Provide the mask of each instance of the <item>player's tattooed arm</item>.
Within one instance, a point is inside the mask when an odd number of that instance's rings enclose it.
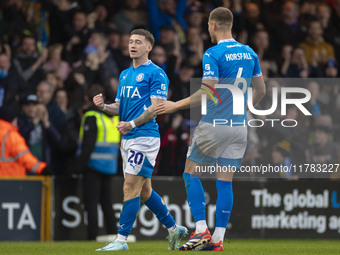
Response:
[[[114,116],[118,116],[119,114],[119,102],[115,102],[117,103],[107,104],[106,105],[104,112],[108,113],[110,115]]]
[[[164,100],[152,98],[151,101],[151,106],[144,111],[141,115],[132,121],[128,122],[124,122],[124,121],[119,122],[117,126],[117,130],[123,135],[127,134],[128,133],[135,127],[143,124],[151,120],[157,115],[155,111],[156,107]]]
[[[156,115],[153,113],[151,109],[149,109],[150,107],[144,111],[143,114],[142,114],[134,120],[135,125],[138,126],[143,124],[153,119]]]
[[[153,119],[157,114],[155,110],[158,104],[159,105],[164,100],[153,98],[151,100],[151,106],[144,111],[141,115],[134,120],[135,125],[138,126],[143,124]]]

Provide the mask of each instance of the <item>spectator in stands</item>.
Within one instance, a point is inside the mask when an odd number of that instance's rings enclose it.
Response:
[[[340,32],[339,28],[337,29],[336,25],[337,24],[332,22],[331,15],[331,7],[326,3],[322,3],[322,2],[317,4],[317,18],[320,22],[322,26],[323,30],[323,35],[322,35],[326,42],[331,43],[334,48],[336,57],[339,61],[340,57]]]
[[[186,58],[189,63],[193,66],[199,69],[201,69],[200,68],[202,64],[202,60],[204,52],[204,45],[202,40],[200,36],[200,28],[193,27],[189,27],[187,31],[186,42],[187,40],[186,46],[184,49]]]
[[[49,47],[48,53],[48,57],[47,61],[44,65],[43,67],[46,72],[53,71],[55,71],[64,82],[67,78],[70,72],[70,67],[68,63],[62,59],[62,55],[63,47],[61,44],[54,44]]]
[[[198,6],[191,6],[187,8],[187,11],[186,18],[188,25],[188,27],[194,27],[199,29],[202,30],[203,20],[203,13],[202,9]]]
[[[120,36],[119,51],[115,51],[115,52],[113,55],[113,57],[118,66],[120,72],[128,68],[132,63],[129,53],[129,47],[128,49],[129,44],[130,36],[129,34],[123,34]]]
[[[46,73],[45,78],[47,82],[53,85],[55,89],[59,89],[64,87],[63,81],[62,80],[58,74],[57,72],[53,71],[49,71],[47,72]]]
[[[306,162],[308,163],[321,164],[325,164],[338,163],[339,161],[338,147],[331,139],[331,135],[333,127],[331,123],[328,124],[324,123],[318,123],[315,128],[314,135],[314,143],[307,149],[306,156]],[[323,173],[323,177],[330,177],[329,173],[327,176]],[[328,117],[331,122],[330,116]],[[324,116],[319,116],[322,117]]]
[[[242,16],[244,19],[243,24],[244,22],[244,27],[241,32],[246,32],[246,38],[253,38],[257,30],[264,30],[264,27],[261,21],[261,17],[260,14],[261,14],[259,5],[253,2],[249,2],[245,4],[245,13],[244,17]]]
[[[80,66],[73,69],[71,77],[68,82],[67,87],[71,94],[72,101],[74,100],[79,106],[83,100],[84,96],[85,90],[89,87],[94,83],[101,82],[104,86],[109,99],[113,101],[115,97],[116,92],[118,88],[118,76],[119,74],[117,66],[111,55],[110,51],[106,49],[107,40],[105,38],[102,34],[95,33],[90,37],[89,44],[85,49],[86,59]]]
[[[121,35],[120,34],[117,30],[113,29],[111,29],[107,36],[108,42],[108,48],[113,56],[113,57],[117,54],[119,53],[120,49],[119,50],[120,44],[120,39]]]
[[[118,83],[119,73],[117,65],[111,53],[107,48],[108,42],[104,34],[94,32],[89,39],[89,46],[93,45],[96,49],[99,63],[99,67],[102,74],[102,79],[100,80],[101,84],[105,86],[107,98],[114,98],[118,88]]]
[[[52,172],[45,162],[40,162],[29,150],[25,142],[25,139],[19,134],[17,124],[17,120],[16,113],[12,109],[5,107],[0,107],[0,145],[2,149],[0,153],[0,177],[26,177],[26,170],[33,172],[31,173],[47,175],[52,174]]]
[[[42,6],[45,10],[49,12],[50,35],[50,39],[49,43],[51,44],[60,43],[64,45],[68,42],[72,35],[72,30],[71,26],[73,17],[76,10],[77,4],[74,0],[59,0],[55,1],[49,0],[45,0],[41,2]]]
[[[108,8],[105,3],[103,3],[99,2],[96,6],[94,12],[90,13],[87,18],[88,26],[89,29],[95,31],[99,33],[108,34],[110,30],[110,26],[108,23]]]
[[[170,81],[170,83],[173,81],[175,73],[176,73],[178,68],[177,67],[180,63],[181,59],[180,55],[180,51],[181,49],[178,41],[175,42],[177,42],[174,49],[172,53],[170,53],[168,57],[163,47],[159,45],[154,46],[151,52],[150,53],[150,58],[153,62],[159,66],[166,72],[168,77]],[[171,90],[168,95],[171,96]]]
[[[171,100],[176,101],[184,98],[190,96],[190,79],[193,78],[195,70],[193,66],[188,62],[183,62],[180,68],[177,76],[175,76],[173,81],[171,84],[171,91],[172,89],[171,96]]]
[[[268,46],[270,46],[269,39],[269,35],[267,31],[263,29],[261,29],[256,31],[252,39],[252,43],[254,51],[257,53],[261,66],[264,70],[263,72],[265,76],[263,77],[275,77],[278,69],[277,65],[275,61],[276,60],[276,56],[274,55],[274,51]]]
[[[69,111],[69,104],[68,95],[67,91],[63,88],[59,88],[55,90],[55,96],[56,102],[61,111],[65,114],[66,118],[67,118]]]
[[[300,12],[300,25],[302,29],[303,30],[307,30],[308,26],[309,23],[316,18],[317,6],[316,1],[312,0],[306,0],[301,3]]]
[[[10,62],[10,57],[5,53],[0,53],[0,106],[7,106],[19,111],[20,107],[20,99],[25,97],[29,93],[29,89],[26,85],[16,69]]]
[[[306,161],[304,152],[306,147],[308,147],[309,137],[309,133],[311,129],[311,122],[312,116],[305,116],[295,105],[291,105],[287,107],[287,113],[284,119],[289,119],[296,120],[297,126],[293,128],[287,128],[280,126],[278,126],[280,133],[277,135],[281,137],[286,137],[291,143],[291,157],[292,161],[296,164],[304,164]]]
[[[44,76],[44,72],[42,66],[47,58],[47,48],[43,48],[40,55],[37,50],[35,38],[31,37],[25,37],[21,40],[21,44],[15,57],[14,58],[13,63],[22,79],[26,82],[30,89],[30,93],[35,93],[36,87],[38,83],[42,80]]]
[[[37,89],[37,93],[39,103],[44,105],[48,110],[49,120],[55,128],[56,127],[59,132],[62,128],[64,124],[66,119],[65,115],[60,109],[56,103],[54,96],[54,90],[55,90],[54,86],[46,81],[42,81],[38,84]]]
[[[61,138],[59,132],[53,126],[49,120],[49,115],[46,106],[42,104],[38,104],[38,97],[34,94],[30,94],[23,100],[22,105],[22,109],[18,123],[19,129],[20,134],[24,137],[29,148],[33,155],[39,159],[40,161],[44,161],[51,165],[51,160],[52,156],[51,153],[52,147],[58,147]]]
[[[307,85],[307,89],[309,90],[311,94],[311,98],[309,102],[312,108],[312,114],[315,118],[316,117],[322,113],[324,112],[324,110],[325,106],[321,103],[319,99],[320,93],[320,85],[315,81],[310,81]]]
[[[120,134],[116,128],[119,121],[119,116],[112,117],[103,112],[99,111],[92,103],[93,97],[99,93],[104,95],[104,89],[99,85],[95,84],[86,91],[85,102],[87,106],[86,111],[82,119],[79,135],[80,144],[80,148],[74,172],[77,174],[84,174],[83,190],[85,209],[88,215],[88,226],[87,231],[88,240],[94,240],[98,233],[98,204],[100,203],[104,213],[106,230],[109,235],[115,233],[115,221],[114,212],[112,207],[113,201],[113,193],[112,178],[117,172],[117,161],[119,150]]]
[[[270,44],[268,31],[261,29],[255,32],[253,37],[252,39],[252,43],[254,51],[256,52],[258,56],[260,61],[263,60],[268,60],[275,64],[273,61],[275,60],[275,55],[273,55],[273,50],[269,48]]]
[[[35,26],[31,23],[29,24],[27,20],[27,13],[23,13],[23,1],[2,1],[4,9],[2,7],[3,20],[4,28],[0,36],[4,41],[9,43],[12,49],[18,46],[22,37],[27,36],[36,36],[35,30]]]
[[[293,50],[291,58],[288,54],[286,56],[285,54],[285,59],[283,65],[281,69],[281,74],[291,78],[299,78],[318,77],[322,77],[323,75],[322,71],[315,61],[314,60],[312,64],[308,64],[305,52],[303,48],[299,47],[298,47]]]
[[[179,40],[178,35],[177,35],[175,30],[174,27],[170,26],[164,26],[160,28],[160,32],[159,45],[160,45],[164,48],[167,53],[167,55],[174,51],[174,50],[176,46],[176,40]]]
[[[112,23],[116,25],[117,29],[120,33],[130,33],[133,29],[137,27],[142,28],[146,28],[148,27],[147,16],[145,10],[142,6],[142,4],[141,0],[128,0],[124,3],[124,7],[114,15],[111,21]]]
[[[160,67],[165,71],[166,71],[167,67],[167,58],[166,53],[163,47],[158,45],[155,45],[150,53],[150,57],[151,61]]]
[[[71,30],[70,35],[66,44],[65,51],[66,49],[65,56],[67,62],[72,63],[79,61],[83,56],[83,51],[86,45],[87,45],[88,39],[90,35],[90,30],[88,27],[87,20],[87,16],[85,12],[78,10],[74,13],[74,15],[72,21],[72,25],[69,29]]]
[[[187,24],[185,20],[185,15],[187,0],[178,0],[177,3],[173,0],[167,0],[159,1],[159,6],[156,0],[147,0],[146,2],[149,19],[149,23],[151,31],[155,38],[156,44],[160,39],[160,28],[166,26],[172,26],[178,35],[181,44],[185,43],[185,31],[187,28]]]
[[[330,57],[335,58],[334,49],[332,45],[324,41],[323,36],[322,38],[323,30],[321,24],[318,20],[314,20],[309,23],[308,30],[308,35],[305,41],[300,44],[300,45],[304,50],[306,54],[306,59],[308,64],[322,66]]]
[[[295,1],[289,0],[285,1],[282,7],[282,14],[281,16],[274,12],[269,8],[269,4],[264,3],[261,9],[261,16],[264,23],[265,27],[269,29],[269,33],[273,36],[273,43],[277,50],[282,49],[282,45],[291,44],[295,47],[304,39],[304,34],[301,29],[299,19],[299,4]],[[272,1],[268,1],[269,3]]]
[[[63,165],[66,167],[63,173],[68,175],[72,173],[74,165],[75,159],[75,153],[77,148],[78,136],[80,121],[80,117],[78,114],[78,110],[77,105],[70,103],[68,92],[64,88],[60,88],[55,91],[55,99],[58,106],[63,113],[66,117],[66,122],[63,126],[63,128],[60,132],[61,139],[59,145],[60,151],[60,155],[64,160],[65,164]]]
[[[33,34],[35,39],[36,37],[38,46],[39,53],[41,51],[41,47],[47,47],[49,40],[49,36],[50,36],[49,32],[50,30],[48,12],[43,8],[41,3],[40,1],[32,0],[18,0],[18,2],[21,1],[24,3],[22,10],[25,14],[26,21],[31,27],[35,29],[34,34]],[[29,35],[26,31],[24,37]]]
[[[284,45],[281,50],[281,54],[280,54],[278,59],[279,73],[282,76],[286,76],[288,69],[291,63],[291,61],[293,49],[292,45],[288,44],[286,45]]]
[[[274,147],[271,154],[271,163],[276,166],[285,167],[289,169],[292,164],[291,155],[290,156],[291,150],[291,144],[289,140],[280,140]],[[293,176],[293,171],[291,172],[287,171],[282,171],[278,173],[280,174],[274,177],[279,177],[287,179],[297,178]]]

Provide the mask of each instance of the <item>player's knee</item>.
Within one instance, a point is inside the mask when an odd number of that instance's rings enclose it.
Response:
[[[140,189],[139,189],[132,183],[124,183],[123,191],[124,193],[124,198],[130,198],[131,199],[140,195]],[[128,199],[124,199],[126,200]]]

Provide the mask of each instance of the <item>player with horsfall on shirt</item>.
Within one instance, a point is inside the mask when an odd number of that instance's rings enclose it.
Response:
[[[247,133],[246,120],[246,105],[249,86],[253,85],[252,101],[255,106],[265,94],[265,86],[257,54],[248,46],[233,40],[231,31],[233,19],[233,15],[228,8],[218,7],[210,13],[208,25],[211,41],[216,44],[205,52],[203,58],[203,73],[201,89],[196,92],[191,96],[176,102],[166,101],[160,104],[155,111],[159,114],[172,113],[176,111],[200,105],[202,94],[208,99],[210,94],[215,93],[220,97],[221,103],[218,99],[216,106],[212,100],[207,102],[207,114],[203,115],[193,134],[191,144],[188,149],[186,164],[183,176],[187,194],[187,200],[196,225],[195,231],[190,237],[187,243],[182,246],[179,250],[214,251],[222,251],[225,232],[231,214],[233,202],[233,191],[232,186],[233,172],[230,168],[240,168],[247,143]],[[211,237],[206,221],[205,210],[205,199],[203,187],[200,180],[200,173],[197,169],[203,166],[223,166],[231,170],[216,173],[217,200],[216,205],[216,224],[214,233]],[[234,114],[234,100],[231,89],[243,93],[244,105],[236,105],[244,108],[243,114]],[[228,120],[227,124],[221,125],[215,125],[215,119],[223,119]],[[233,85],[229,89],[223,88],[221,84]]]

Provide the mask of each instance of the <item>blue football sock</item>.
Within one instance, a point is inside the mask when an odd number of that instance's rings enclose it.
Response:
[[[153,189],[150,197],[145,203],[146,206],[155,214],[158,219],[166,228],[170,228],[177,224],[176,223],[173,218],[169,210],[159,195],[158,195]]]
[[[140,200],[141,202],[140,196],[139,196],[132,199],[128,200],[123,203],[123,206],[122,211],[120,215],[119,225],[118,234],[125,236],[129,235],[132,229],[132,227],[136,219],[136,216],[139,210],[140,206]]]
[[[202,220],[206,220],[205,213],[205,197],[204,190],[200,181],[199,177],[184,172],[183,177],[185,182],[185,186],[187,195],[187,199],[191,212],[192,215],[195,221],[196,222]]]
[[[217,195],[216,210],[216,227],[221,227],[226,228],[227,225],[229,220],[233,204],[233,197],[232,182],[228,181],[216,180]]]

